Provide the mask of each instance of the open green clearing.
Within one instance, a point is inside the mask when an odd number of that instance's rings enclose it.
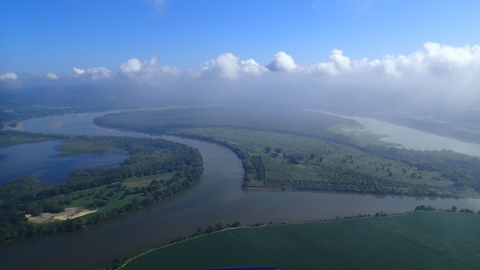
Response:
[[[76,169],[71,171],[71,176],[64,182],[52,187],[40,187],[39,182],[34,176],[28,176],[8,182],[0,187],[0,242],[15,238],[72,231],[80,229],[86,224],[95,224],[104,220],[133,211],[142,207],[162,200],[193,184],[200,179],[203,169],[203,162],[199,151],[188,146],[160,139],[121,137],[105,137],[58,135],[48,135],[6,131],[2,131],[0,137],[5,137],[9,143],[17,141],[54,140],[60,140],[64,142],[62,149],[67,150],[66,154],[75,154],[119,150],[128,152],[129,156],[118,166],[110,168],[80,170]],[[66,209],[74,209],[74,215],[88,209],[96,212],[82,217],[60,221],[54,219],[65,215]],[[43,223],[36,225],[26,219],[26,214],[31,215],[36,223]]]
[[[238,148],[245,157],[244,164],[246,168],[246,180],[244,186],[248,188],[290,189],[301,189],[327,191],[428,196],[465,197],[480,197],[479,193],[472,188],[465,185],[458,185],[451,178],[448,166],[442,167],[437,165],[447,162],[462,166],[465,173],[465,165],[461,159],[445,160],[450,158],[450,153],[444,151],[436,153],[432,152],[436,157],[416,157],[415,154],[422,151],[397,150],[392,156],[387,148],[377,145],[373,148],[363,147],[355,147],[316,138],[272,132],[230,128],[186,128],[171,131],[172,134],[203,139],[213,138]],[[480,159],[465,157],[470,160],[472,176],[479,173]],[[473,177],[472,182],[478,184],[478,180]],[[438,162],[437,157],[444,158]],[[370,149],[381,150],[377,152]]]
[[[75,192],[70,194],[71,202],[68,206],[74,206],[87,209],[97,210],[98,213],[108,213],[115,209],[120,209],[135,202],[137,204],[143,201],[147,196],[155,191],[162,193],[162,197],[167,197],[166,192],[173,193],[173,188],[175,188],[175,192],[181,188],[176,188],[176,186],[180,186],[187,180],[183,178],[178,179],[174,178],[177,172],[175,171],[161,174],[129,178],[120,183],[100,186],[95,188],[87,189]],[[92,213],[84,218],[88,218],[97,214]],[[161,200],[161,197],[156,199]],[[173,179],[173,181],[168,181]]]
[[[55,139],[55,136],[51,136],[45,135],[40,136],[30,133],[24,133],[16,131],[0,131],[0,147],[5,147],[13,145],[22,144],[34,143],[47,141]]]
[[[223,145],[231,149],[240,158],[245,169],[244,188],[289,189],[380,194],[390,194],[439,197],[480,197],[480,159],[448,151],[416,151],[396,148],[391,144],[378,141],[379,135],[363,133],[356,137],[344,129],[361,129],[360,125],[354,121],[330,115],[299,110],[266,108],[203,108],[187,109],[183,108],[165,111],[153,111],[127,112],[103,116],[94,120],[97,125],[156,134],[165,133],[209,141]]]
[[[329,166],[340,166],[348,170],[354,170],[364,173],[384,178],[388,177],[394,181],[402,181],[414,184],[422,184],[438,186],[447,186],[453,184],[449,180],[441,178],[440,173],[436,172],[421,171],[400,162],[390,160],[343,145],[334,143],[329,143],[323,140],[305,137],[271,132],[240,129],[206,128],[180,129],[177,134],[190,134],[217,138],[239,146],[243,152],[260,157],[266,168],[266,181],[285,180],[293,179],[298,180],[305,180],[324,181],[328,180],[323,175],[318,173],[320,165]],[[270,147],[268,153],[264,148]],[[276,153],[275,149],[282,149]]]
[[[396,216],[361,218],[313,223],[274,225],[257,228],[242,228],[223,231],[160,248],[135,259],[121,269],[199,269],[211,267],[276,265],[283,267],[287,270],[300,269],[480,269],[480,225],[480,214],[435,211],[429,212],[417,211],[410,213]]]
[[[60,145],[60,149],[66,153],[63,155],[73,155],[87,153],[103,153],[115,151],[121,150],[113,145],[106,144],[106,145],[84,140],[72,138]]]

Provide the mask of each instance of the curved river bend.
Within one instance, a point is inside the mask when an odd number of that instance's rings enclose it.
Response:
[[[210,143],[172,137],[164,138],[198,148],[204,160],[204,173],[199,183],[160,203],[155,204],[140,210],[83,230],[64,234],[15,240],[0,245],[0,269],[92,269],[109,266],[114,258],[132,254],[139,250],[155,244],[169,241],[181,234],[188,235],[196,231],[197,227],[205,227],[223,220],[230,223],[238,219],[244,223],[294,221],[312,220],[364,214],[373,214],[380,211],[391,213],[410,211],[419,204],[432,205],[441,208],[450,208],[453,204],[460,208],[480,209],[480,199],[441,199],[363,195],[335,194],[307,192],[255,191],[241,189],[243,171],[240,160],[229,149]],[[57,116],[28,120],[20,123],[17,130],[48,133],[68,133],[73,134],[153,137],[145,134],[105,129],[93,125],[93,118],[107,113],[91,113],[87,114]]]

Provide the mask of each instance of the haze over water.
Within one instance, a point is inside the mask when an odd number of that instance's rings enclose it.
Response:
[[[449,150],[468,155],[480,157],[480,144],[463,142],[458,140],[420,131],[406,127],[393,124],[375,119],[362,117],[338,115],[333,113],[311,111],[317,113],[325,113],[345,118],[355,120],[366,128],[360,131],[386,136],[379,139],[382,141],[398,144],[407,149],[436,151],[445,150]],[[358,130],[355,129],[348,131],[353,133],[358,132]]]

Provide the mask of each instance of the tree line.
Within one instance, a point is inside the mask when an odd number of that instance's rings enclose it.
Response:
[[[184,145],[161,139],[117,137],[70,136],[54,135],[48,135],[47,139],[79,140],[102,145],[111,145],[116,148],[128,151],[130,156],[118,166],[111,168],[79,170],[72,170],[71,175],[65,182],[50,188],[41,188],[37,179],[32,175],[8,182],[0,187],[0,242],[15,238],[75,230],[86,224],[95,224],[104,219],[129,212],[172,195],[198,181],[203,173],[203,160],[198,150]],[[71,205],[73,192],[80,191],[102,186],[118,184],[129,178],[140,176],[155,175],[174,171],[177,173],[169,180],[162,183],[152,181],[149,186],[132,191],[118,189],[125,195],[129,193],[142,194],[141,198],[136,198],[130,203],[109,213],[97,214],[87,220],[81,218],[45,225],[34,225],[25,218],[25,214],[36,216],[43,212],[57,213],[64,211],[65,207]],[[99,197],[92,205],[92,208],[100,207],[109,201]],[[42,134],[27,134],[25,136],[35,136],[42,138]]]

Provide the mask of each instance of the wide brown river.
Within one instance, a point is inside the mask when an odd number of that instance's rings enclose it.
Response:
[[[294,221],[314,220],[380,212],[397,213],[413,210],[418,204],[433,205],[440,208],[450,208],[453,204],[460,208],[480,209],[480,199],[446,199],[363,195],[303,192],[291,192],[242,190],[241,185],[243,171],[240,160],[228,149],[215,144],[173,137],[164,138],[198,148],[204,160],[204,173],[199,183],[164,201],[104,223],[75,232],[16,240],[0,244],[0,269],[93,269],[109,266],[114,258],[132,254],[139,250],[155,244],[168,242],[180,234],[189,235],[196,231],[196,227],[205,227],[223,220],[230,223],[238,219],[244,223]],[[27,120],[19,124],[17,129],[31,132],[126,136],[150,136],[145,134],[100,128],[93,124],[93,118],[107,113],[89,113],[57,116]]]

